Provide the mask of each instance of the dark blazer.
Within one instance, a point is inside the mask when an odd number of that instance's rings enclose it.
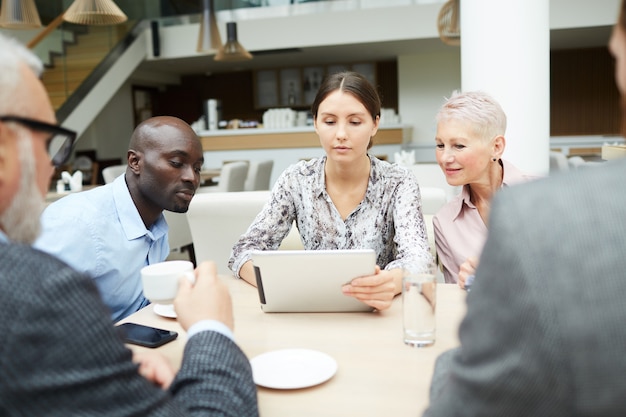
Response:
[[[495,196],[490,217],[489,236],[483,251],[473,287],[467,298],[467,315],[460,327],[460,348],[445,355],[436,366],[430,407],[425,416],[622,416],[626,414],[626,182],[626,159],[508,188]]]
[[[187,341],[182,366],[169,391],[160,390],[138,374],[136,365],[131,362],[131,351],[126,348],[116,333],[107,310],[100,300],[97,290],[91,279],[78,273],[53,257],[25,246],[0,243],[0,390],[0,416],[173,416],[258,416],[256,390],[248,360],[241,350],[228,338],[216,332],[201,332]]]

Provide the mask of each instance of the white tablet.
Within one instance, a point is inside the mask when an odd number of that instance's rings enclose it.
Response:
[[[372,307],[364,303],[342,293],[341,287],[356,277],[374,274],[376,262],[375,252],[371,249],[355,249],[353,250],[294,250],[254,251],[252,255],[262,311],[267,312],[344,312],[373,311]]]

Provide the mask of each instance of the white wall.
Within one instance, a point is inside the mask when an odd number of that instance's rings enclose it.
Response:
[[[445,97],[449,97],[452,91],[460,88],[461,83],[460,60],[460,48],[451,46],[446,52],[435,52],[398,57],[398,71],[399,113],[402,118],[402,123],[413,126],[413,134],[412,143],[418,145],[432,145],[434,150],[434,138],[436,127],[434,120],[435,115],[439,107],[443,104]],[[431,159],[434,161],[434,151]]]
[[[578,28],[583,27],[612,25],[616,22],[619,10],[620,0],[550,0],[550,29]]]
[[[134,120],[132,104],[132,99],[131,82],[127,81],[119,88],[99,114],[84,132],[80,139],[76,144],[76,150],[95,149],[99,159],[104,159],[121,158],[123,163],[126,159],[126,153],[131,135],[134,129]]]
[[[149,32],[146,30],[117,58],[112,66],[104,76],[100,78],[95,85],[83,99],[80,105],[76,107],[63,122],[64,126],[78,132],[80,141],[88,137],[83,134],[102,114],[103,109],[113,98],[119,91],[122,86],[126,83],[137,67],[146,58],[146,52],[149,36]],[[115,119],[104,122],[107,123],[116,124],[117,114],[115,114]],[[123,118],[126,116],[118,116]]]

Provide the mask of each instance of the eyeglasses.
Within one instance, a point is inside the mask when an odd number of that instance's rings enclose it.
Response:
[[[54,166],[58,168],[66,162],[70,155],[77,133],[59,126],[27,118],[15,116],[0,116],[0,121],[5,122],[12,122],[20,124],[30,129],[52,134],[46,141],[47,151]]]

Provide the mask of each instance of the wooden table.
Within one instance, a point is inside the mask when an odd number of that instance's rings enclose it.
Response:
[[[390,309],[377,313],[265,313],[260,310],[257,290],[243,281],[222,275],[230,287],[235,317],[235,338],[249,358],[272,350],[288,348],[303,348],[319,350],[332,356],[338,363],[338,372],[328,381],[315,387],[293,390],[276,390],[259,387],[258,393],[260,412],[263,417],[294,416],[377,416],[418,416],[428,406],[428,394],[435,359],[442,352],[458,345],[457,328],[465,313],[465,292],[454,284],[439,284],[437,298],[437,339],[433,347],[413,348],[405,345],[402,340],[402,297],[397,297]],[[162,318],[153,312],[151,305],[123,320],[179,331],[177,340],[157,349],[170,359],[176,368],[180,366],[186,335],[175,319]],[[129,346],[135,350],[145,349],[137,346]]]
[[[205,183],[209,184],[213,182],[215,178],[219,177],[221,173],[221,169],[219,168],[213,168],[211,169],[206,169],[201,171],[200,174],[200,180],[201,184],[205,184]]]
[[[58,200],[70,194],[89,190],[97,187],[100,185],[84,185],[80,191],[68,191],[61,193],[59,193],[55,191],[49,191],[47,192],[45,200],[46,204],[49,204]]]

